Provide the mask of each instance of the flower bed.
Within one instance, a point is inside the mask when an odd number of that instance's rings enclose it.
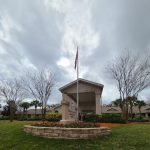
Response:
[[[58,122],[52,122],[45,121],[41,122],[36,122],[31,124],[31,126],[46,127],[60,127],[64,128],[62,127],[67,128],[91,128],[100,127],[96,125],[98,124],[93,123],[89,123],[79,122],[75,122],[67,124],[65,124]]]

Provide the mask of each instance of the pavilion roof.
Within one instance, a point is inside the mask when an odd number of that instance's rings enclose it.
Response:
[[[83,82],[82,83],[90,84],[88,85],[96,86],[102,88],[105,86],[99,83],[87,80],[80,78],[78,80],[79,83]],[[69,83],[64,86],[63,85],[60,89],[59,87],[59,90],[62,91],[76,84],[77,82],[77,80],[75,80]]]

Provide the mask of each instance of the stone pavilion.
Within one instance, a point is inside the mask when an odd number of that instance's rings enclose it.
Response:
[[[92,113],[101,115],[101,97],[103,89],[104,86],[101,84],[87,80],[79,78],[78,80],[79,90],[79,103],[78,110],[80,114],[85,113]],[[77,80],[74,81],[64,86],[59,89],[61,91],[62,95],[61,107],[62,115],[62,121],[73,121],[77,120]]]

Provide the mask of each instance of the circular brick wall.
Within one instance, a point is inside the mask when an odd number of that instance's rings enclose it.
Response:
[[[39,127],[26,125],[24,126],[24,130],[27,134],[31,134],[35,136],[39,136],[49,138],[54,138],[71,139],[83,139],[94,138],[102,136],[109,135],[110,133],[110,129],[106,127],[92,128],[67,128],[51,127]]]

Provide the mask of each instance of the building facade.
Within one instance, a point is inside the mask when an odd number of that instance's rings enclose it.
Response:
[[[102,114],[121,114],[121,109],[119,107],[109,106],[110,107],[106,106],[102,106],[101,109]],[[142,106],[141,109],[141,116],[145,118],[150,118],[150,104],[149,104],[145,106]],[[140,114],[139,110],[137,106],[134,106],[133,109],[133,116],[135,117],[139,117],[140,115]],[[62,106],[61,105],[59,106],[55,108],[54,108],[53,112],[57,112],[61,113],[61,108]]]

